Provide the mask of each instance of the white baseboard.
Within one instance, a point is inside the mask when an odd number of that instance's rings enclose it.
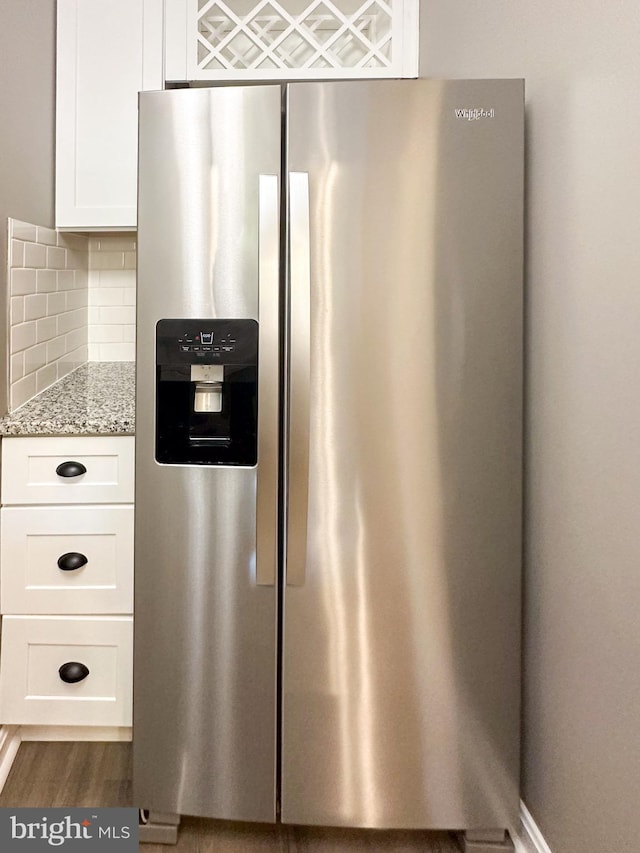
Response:
[[[126,727],[52,726],[41,726],[32,725],[20,727],[20,741],[132,741],[132,727]]]
[[[0,793],[3,788],[12,766],[20,744],[21,740],[18,726],[2,726],[0,729]]]
[[[531,814],[524,803],[520,801],[520,814],[523,830],[532,845],[537,853],[552,853],[552,852]]]

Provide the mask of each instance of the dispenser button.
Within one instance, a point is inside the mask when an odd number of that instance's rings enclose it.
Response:
[[[190,350],[190,346],[186,345],[181,345],[180,349],[181,349],[182,352],[189,352]]]
[[[230,352],[235,350],[235,347],[233,346],[224,346],[223,345],[222,350],[226,352]]]

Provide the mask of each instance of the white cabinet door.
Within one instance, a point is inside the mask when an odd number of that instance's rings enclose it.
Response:
[[[66,436],[62,437],[10,437],[2,441],[2,467],[1,476],[3,505],[80,504],[103,503],[132,503],[134,498],[134,438],[130,436]]]
[[[0,656],[0,719],[3,724],[78,725],[85,726],[131,726],[132,692],[132,616],[92,617],[4,616],[2,626],[2,640]]]
[[[162,88],[163,0],[58,0],[56,135],[56,224],[57,228],[116,229],[134,228],[136,224],[137,161],[137,103],[139,90]]]
[[[133,610],[133,547],[134,511],[132,505],[100,506],[4,507],[0,512],[0,601],[2,614],[127,614]]]

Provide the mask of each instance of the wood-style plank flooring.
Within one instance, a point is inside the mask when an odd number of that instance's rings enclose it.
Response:
[[[34,806],[39,807],[126,807],[131,805],[131,747],[130,743],[24,742],[21,746],[0,798],[0,807]],[[388,832],[245,824],[190,818],[183,818],[177,847],[151,844],[141,845],[142,853],[236,853],[379,853],[460,853],[453,835],[439,832]],[[526,853],[528,848],[521,846],[520,850]]]

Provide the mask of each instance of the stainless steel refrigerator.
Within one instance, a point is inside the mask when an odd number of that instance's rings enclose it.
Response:
[[[134,724],[134,794],[137,805],[157,811],[239,820],[381,828],[496,829],[515,824],[518,812],[520,680],[523,178],[523,81],[413,81],[304,83],[188,89],[141,94],[139,165]]]

